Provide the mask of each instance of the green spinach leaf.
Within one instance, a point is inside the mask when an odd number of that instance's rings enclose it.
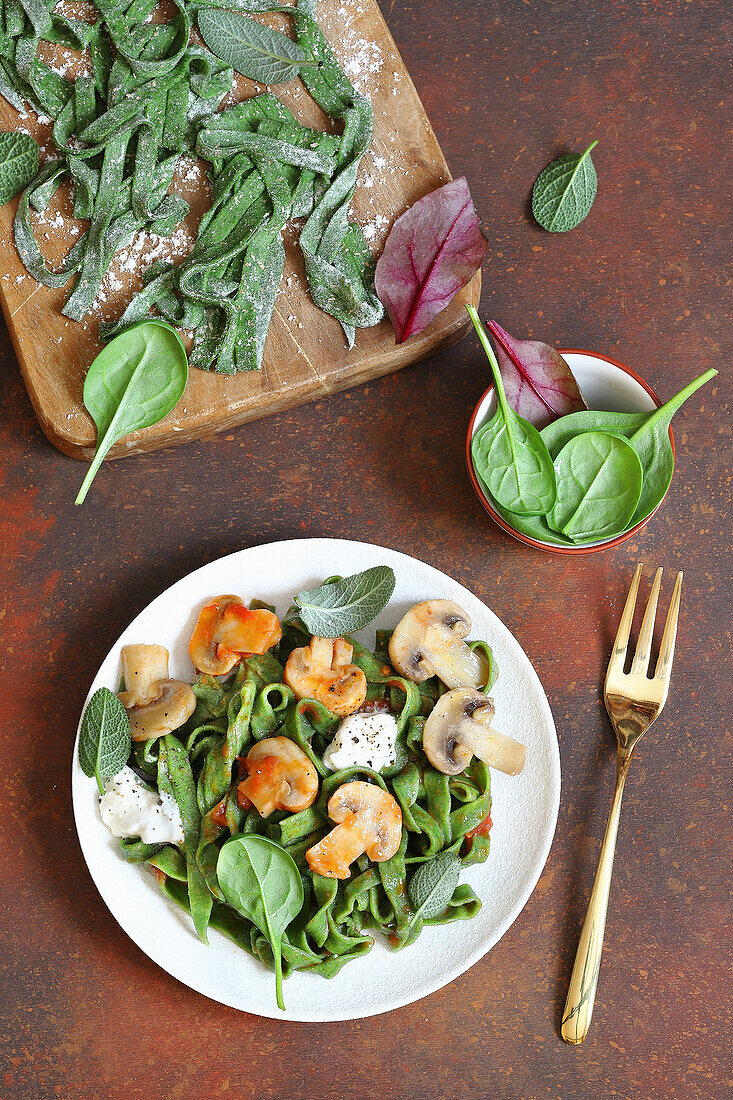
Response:
[[[508,405],[498,364],[493,350],[474,307],[466,306],[491,366],[497,397],[497,408],[494,417],[478,431],[472,442],[472,457],[477,473],[488,486],[493,497],[506,508],[521,515],[545,515],[554,505],[556,490],[552,459],[537,429],[517,415]]]
[[[640,522],[654,510],[664,497],[671,481],[674,467],[674,456],[669,435],[669,425],[674,414],[693,393],[718,373],[712,368],[699,376],[655,412],[647,416],[645,421],[630,438],[631,445],[639,456],[644,476],[641,494],[636,510],[630,521],[630,527]]]
[[[588,215],[597,191],[597,176],[590,154],[599,142],[593,141],[583,154],[567,154],[553,160],[540,175],[533,188],[532,209],[535,219],[542,227],[551,232],[566,232],[576,227]]]
[[[22,133],[0,132],[0,205],[3,205],[27,186],[39,172],[39,149],[37,143],[31,136]]]
[[[459,880],[461,860],[454,852],[443,852],[433,859],[421,864],[413,875],[408,887],[408,896],[415,911],[407,926],[411,927],[420,916],[425,921],[440,916],[447,909]]]
[[[97,450],[75,502],[81,505],[104,458],[113,444],[123,436],[154,424],[163,419],[175,406],[184,392],[188,376],[188,364],[185,348],[174,328],[162,321],[148,320],[122,333],[103,348],[90,367],[84,383],[83,397],[85,406],[92,416],[97,427]]]
[[[276,995],[278,1007],[285,1011],[282,989],[282,959],[281,954],[282,936],[287,926],[300,912],[304,899],[303,883],[296,864],[290,855],[275,842],[255,834],[240,834],[226,842],[220,852],[217,864],[217,875],[221,889],[229,905],[243,916],[253,922],[267,938],[273,951],[276,974]]]
[[[128,715],[121,701],[108,688],[99,688],[92,696],[83,714],[79,739],[78,755],[80,765],[85,775],[96,778],[100,793],[104,793],[103,781],[110,778],[123,768],[129,757],[132,745]]]
[[[578,542],[608,538],[620,533],[625,529],[638,504],[642,486],[642,468],[638,456],[631,445],[624,438],[604,432],[596,431],[584,433],[570,440],[559,453],[554,463],[557,480],[557,500],[548,520],[550,526]]]
[[[315,589],[299,593],[293,600],[300,610],[301,619],[312,634],[324,637],[333,638],[361,629],[373,620],[387,604],[394,590],[396,581],[394,572],[390,566],[375,566],[355,575],[326,582]]]
[[[250,79],[269,85],[282,84],[298,76],[302,66],[317,66],[317,61],[307,55],[301,46],[285,35],[242,15],[212,8],[204,8],[198,12],[198,26],[205,43],[216,56]]]
[[[540,433],[553,459],[572,438],[584,432],[593,431],[602,431],[629,438],[650,418],[651,412],[611,412],[591,410],[566,415],[547,425]]]

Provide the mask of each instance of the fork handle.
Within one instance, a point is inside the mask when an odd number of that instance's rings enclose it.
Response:
[[[614,856],[624,786],[631,755],[622,755],[620,751],[617,760],[617,773],[612,805],[601,848],[599,859],[572,972],[561,1024],[562,1039],[573,1044],[581,1044],[587,1036],[592,1018],[601,959]]]

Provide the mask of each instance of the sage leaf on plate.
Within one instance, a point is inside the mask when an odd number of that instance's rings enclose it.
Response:
[[[589,213],[597,192],[597,176],[590,154],[599,142],[593,141],[583,154],[566,154],[555,159],[545,168],[534,185],[532,197],[532,211],[536,221],[549,232],[566,232],[576,227]]]
[[[184,850],[190,913],[197,933],[202,942],[208,943],[207,930],[212,909],[213,899],[196,858],[200,839],[201,815],[196,796],[196,783],[187,751],[181,742],[172,733],[160,738],[157,777],[158,789],[168,794],[176,803],[180,813],[184,836]]]
[[[643,484],[636,510],[630,521],[630,527],[640,522],[650,514],[663,499],[670,484],[674,468],[674,455],[668,429],[673,415],[690,396],[718,373],[714,368],[699,376],[652,414],[648,414],[644,423],[630,436],[630,444],[639,456],[643,472]]]
[[[522,515],[540,515],[548,513],[556,502],[555,475],[550,454],[537,429],[518,415],[510,408],[505,395],[499,366],[490,343],[476,311],[472,306],[467,306],[468,311],[491,366],[497,397],[497,408],[494,417],[477,432],[473,439],[471,448],[474,466],[478,474],[487,485],[493,497],[505,508]]]
[[[637,453],[623,437],[600,431],[590,431],[571,439],[560,452],[554,462],[557,484],[557,499],[548,517],[549,525],[577,542],[610,538],[624,531],[635,511],[641,493],[643,472]]]
[[[516,340],[497,323],[491,320],[487,326],[494,342],[507,400],[516,413],[540,429],[557,418],[588,408],[568,363],[555,348],[542,342]]]
[[[275,85],[287,82],[298,76],[302,66],[317,66],[317,61],[307,55],[301,46],[286,35],[243,15],[213,8],[203,8],[198,11],[198,26],[205,43],[216,56],[246,77],[267,85]]]
[[[276,976],[276,996],[278,1007],[285,1011],[282,987],[282,963],[281,952],[282,936],[287,926],[298,914],[303,906],[304,894],[301,876],[292,857],[275,842],[256,834],[240,834],[227,841],[220,851],[217,864],[217,873],[219,884],[228,904],[244,917],[252,921],[268,940],[273,953]]]
[[[376,266],[375,286],[378,297],[386,309],[395,331],[397,345],[422,331],[451,301],[456,293],[471,280],[482,263],[488,244],[482,233],[466,179],[462,177],[448,183],[420,199],[395,221]]]
[[[39,170],[39,147],[35,140],[27,134],[11,132],[0,132],[0,205],[3,205],[21,191],[35,178]]]
[[[408,928],[420,917],[425,921],[442,915],[448,907],[459,879],[461,864],[460,858],[453,852],[444,852],[432,859],[421,864],[412,876],[408,888],[408,895],[414,912],[409,922]]]
[[[105,346],[90,366],[84,383],[83,400],[97,427],[97,449],[74,503],[82,504],[102,462],[112,445],[125,435],[159,422],[175,407],[184,392],[188,376],[188,363],[185,348],[175,329],[165,322],[151,319],[143,322],[122,333]]]
[[[132,748],[129,718],[121,700],[107,688],[99,688],[92,696],[85,709],[82,719],[79,738],[78,755],[80,765],[85,775],[96,778],[100,794],[104,793],[104,782],[122,769],[128,760]]]
[[[392,567],[376,566],[354,575],[327,582],[315,589],[299,593],[293,600],[300,610],[300,616],[307,629],[314,635],[330,638],[336,638],[363,628],[376,618],[388,602],[395,588],[396,579]]]

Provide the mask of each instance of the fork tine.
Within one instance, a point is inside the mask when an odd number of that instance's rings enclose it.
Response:
[[[615,671],[622,671],[625,660],[640,580],[642,573],[642,563],[639,563],[636,568],[629,591],[619,625],[608,667],[608,672]]]
[[[663,569],[658,567],[656,573],[643,619],[631,669],[631,675],[640,674],[646,674],[649,665],[654,627]]]
[[[655,679],[665,680],[668,687],[671,674],[675,645],[683,576],[683,572],[678,572],[660,647],[660,651],[655,672]]]

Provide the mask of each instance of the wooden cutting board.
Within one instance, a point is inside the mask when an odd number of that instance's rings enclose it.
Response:
[[[121,441],[110,453],[113,458],[212,435],[229,428],[395,371],[432,353],[438,346],[459,339],[467,325],[466,303],[479,304],[480,273],[423,332],[398,348],[388,320],[371,329],[357,330],[355,348],[347,350],[339,323],[315,307],[308,293],[294,226],[286,228],[286,266],[260,371],[225,377],[192,368],[186,392],[176,409],[161,422]],[[141,271],[158,256],[182,259],[192,245],[196,224],[210,201],[204,162],[187,161],[179,171],[173,185],[192,205],[191,215],[169,241],[140,234],[129,248],[120,250],[103,287],[98,308],[81,323],[67,320],[60,312],[67,292],[39,286],[24,270],[13,243],[13,222],[17,199],[0,209],[0,298],[28,392],[43,431],[54,446],[72,458],[91,459],[97,432],[81,401],[85,372],[100,348],[97,333],[99,319],[115,319],[141,284]],[[408,72],[374,0],[321,0],[317,11],[320,24],[351,80],[372,99],[375,115],[374,139],[361,163],[358,186],[352,208],[376,255],[380,251],[392,223],[409,205],[450,178],[447,165]],[[36,234],[51,264],[60,260],[85,226],[71,218],[69,196],[63,187],[51,207],[37,218]],[[302,123],[324,129],[331,125],[298,80],[275,90]],[[33,112],[22,118],[0,96],[0,129],[32,132],[48,155],[54,155],[49,126],[40,125]],[[239,76],[232,102],[264,90]],[[267,21],[287,31],[287,25],[271,15]],[[67,66],[70,54],[51,48]]]

